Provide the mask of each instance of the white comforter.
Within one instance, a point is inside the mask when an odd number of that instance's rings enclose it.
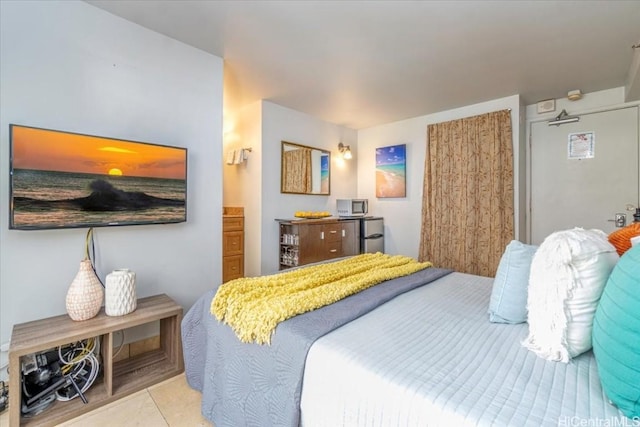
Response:
[[[527,324],[515,325],[491,324],[487,315],[492,279],[458,273],[453,273],[428,285],[402,295],[316,341],[308,354],[304,375],[301,405],[303,426],[458,426],[471,425],[522,426],[635,425],[606,401],[599,382],[595,361],[590,351],[567,364],[545,361],[520,346],[528,331]]]

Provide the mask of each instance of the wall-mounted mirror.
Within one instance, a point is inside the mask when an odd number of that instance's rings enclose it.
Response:
[[[319,195],[330,195],[330,152],[325,150],[284,141],[281,141],[281,192],[285,193]]]

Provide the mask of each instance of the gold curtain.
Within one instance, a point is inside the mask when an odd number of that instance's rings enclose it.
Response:
[[[312,158],[312,150],[308,148],[301,148],[293,150],[284,151],[282,158],[282,191],[293,193],[307,193],[312,191],[312,176],[311,172]]]
[[[438,267],[451,268],[456,271],[486,276],[494,276],[500,259],[505,247],[514,237],[513,178],[513,157],[511,119],[509,109],[428,126],[427,145],[423,191],[422,226],[419,257],[421,261],[428,260]]]

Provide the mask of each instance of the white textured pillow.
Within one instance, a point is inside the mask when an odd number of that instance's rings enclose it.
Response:
[[[605,284],[619,257],[614,246],[609,243],[606,234],[599,230],[585,230],[580,228],[556,232],[548,236],[540,246],[532,260],[529,282],[527,306],[528,312],[529,334],[523,345],[539,356],[549,360],[567,362],[572,358],[592,348],[591,337],[594,314]]]

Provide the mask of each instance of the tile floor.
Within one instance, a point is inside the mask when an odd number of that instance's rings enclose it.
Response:
[[[184,373],[151,387],[128,396],[76,418],[61,424],[60,427],[111,427],[116,426],[183,427],[214,426],[200,415],[201,394],[188,386]],[[8,410],[0,415],[0,427],[9,427]]]

